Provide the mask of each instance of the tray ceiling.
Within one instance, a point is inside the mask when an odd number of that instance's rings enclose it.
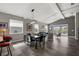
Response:
[[[14,15],[21,16],[19,17],[24,17],[26,19],[32,19],[32,14],[31,10],[34,9],[35,9],[34,14],[34,20],[36,20],[47,24],[51,23],[60,19],[65,19],[63,18],[68,17],[74,15],[75,15],[76,12],[79,12],[79,4],[77,3],[72,4],[70,3],[57,3],[59,4],[53,3],[0,3],[0,12],[3,12],[8,13]]]

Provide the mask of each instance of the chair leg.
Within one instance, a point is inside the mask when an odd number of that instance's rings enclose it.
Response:
[[[12,57],[12,53],[10,47],[11,46],[8,46],[10,54]]]
[[[41,42],[39,42],[39,46],[41,47]]]
[[[2,48],[1,46],[0,55],[1,57],[2,54]]]
[[[45,46],[45,42],[43,42],[43,49]]]
[[[9,56],[9,49],[7,45],[7,50]]]
[[[45,46],[45,39],[43,42],[43,49]]]
[[[30,42],[30,47],[32,47],[32,43],[34,42]]]
[[[37,48],[37,41],[36,39],[35,48],[36,50]]]

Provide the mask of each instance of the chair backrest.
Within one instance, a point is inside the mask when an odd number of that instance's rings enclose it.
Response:
[[[34,41],[34,40],[31,34],[27,34],[27,38],[29,42]]]
[[[31,35],[27,35],[27,42],[30,42],[31,38]]]
[[[45,40],[45,36],[40,36],[40,42],[43,42]]]
[[[44,41],[46,36],[47,36],[45,32],[40,32],[39,35],[40,33],[39,37],[40,35],[40,42]]]

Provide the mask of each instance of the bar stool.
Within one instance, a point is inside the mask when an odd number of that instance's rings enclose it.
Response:
[[[0,49],[1,47],[0,56],[2,55],[2,49],[3,47],[7,47],[8,55],[10,52],[11,57],[12,55],[10,47],[11,43],[9,42],[3,42],[5,43],[0,43]]]
[[[9,52],[12,57],[12,53],[10,47],[11,43],[10,40],[13,39],[9,36],[3,36],[3,42],[0,43],[0,49],[1,47],[0,56],[2,55],[2,49],[3,47],[7,47],[8,54],[9,54]]]

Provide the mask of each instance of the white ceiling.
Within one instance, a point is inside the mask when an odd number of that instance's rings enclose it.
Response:
[[[79,4],[75,3],[76,4],[72,5],[69,3],[58,3],[58,6],[57,5],[56,3],[0,3],[0,12],[3,12],[15,15],[22,17],[24,17],[26,19],[32,19],[32,15],[31,10],[34,9],[35,9],[34,15],[34,19],[41,22],[48,24],[58,20],[61,19],[65,19],[63,18],[71,16],[75,14],[75,12],[79,12]],[[58,7],[59,6],[59,9]]]

